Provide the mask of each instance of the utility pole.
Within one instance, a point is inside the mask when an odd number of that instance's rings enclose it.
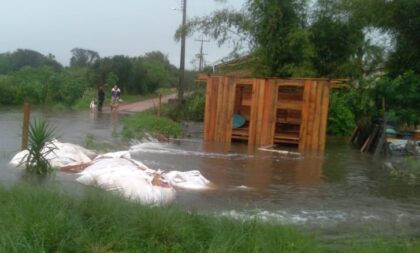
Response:
[[[209,40],[204,40],[203,37],[201,39],[197,39],[194,41],[198,41],[201,42],[200,53],[198,54],[199,60],[199,71],[202,71],[204,67],[204,55],[207,55],[203,53],[203,43],[205,42],[209,42]]]
[[[187,0],[182,0],[182,14],[183,12],[182,19],[182,30],[181,45],[180,66],[179,80],[178,87],[178,96],[179,104],[182,104],[183,100],[184,90],[185,70],[185,61],[186,33],[185,29],[186,21],[186,16]]]

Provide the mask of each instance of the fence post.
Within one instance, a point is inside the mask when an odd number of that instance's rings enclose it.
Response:
[[[28,135],[29,129],[30,111],[30,104],[28,103],[24,103],[24,108],[23,113],[24,111],[23,119],[22,138],[21,149],[23,150],[27,149],[28,145]]]
[[[161,114],[161,110],[162,98],[162,94],[159,94],[159,95],[158,110],[157,115],[159,118]]]

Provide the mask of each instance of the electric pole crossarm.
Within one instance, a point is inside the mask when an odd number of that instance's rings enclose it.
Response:
[[[210,42],[210,40],[206,40],[202,38],[200,39],[195,39],[195,41],[197,41],[201,42],[200,53],[198,54],[199,58],[199,71],[202,71],[204,67],[204,55],[207,55],[203,53],[203,43],[206,42]]]

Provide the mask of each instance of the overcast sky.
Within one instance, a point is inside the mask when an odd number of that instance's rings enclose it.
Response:
[[[182,12],[173,9],[181,9],[181,0],[0,0],[0,53],[11,52],[19,48],[35,50],[43,54],[53,53],[59,62],[67,66],[71,56],[70,49],[77,47],[97,51],[101,57],[111,56],[119,54],[131,56],[140,56],[147,52],[159,50],[167,55],[172,64],[179,66],[180,48],[180,42],[175,42],[173,38],[175,31],[182,21]],[[201,16],[210,13],[218,8],[227,7],[238,9],[242,7],[245,0],[228,0],[226,4],[211,0],[187,0],[187,17]],[[211,63],[227,55],[230,49],[226,47],[220,48],[214,43],[204,43],[206,62]],[[190,62],[199,51],[200,43],[194,40],[200,38],[198,34],[187,39],[186,60],[188,67],[192,67]]]

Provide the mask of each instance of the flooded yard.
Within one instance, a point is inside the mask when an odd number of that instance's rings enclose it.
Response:
[[[56,128],[57,137],[60,141],[82,144],[89,138],[95,142],[102,143],[114,151],[131,149],[133,158],[141,161],[153,169],[186,171],[191,170],[198,170],[214,184],[214,189],[206,191],[178,191],[175,204],[182,208],[212,215],[219,215],[242,219],[252,219],[256,217],[267,221],[295,225],[305,230],[315,231],[327,239],[350,236],[354,233],[364,233],[420,237],[420,187],[392,178],[382,167],[384,158],[375,159],[354,149],[348,145],[346,139],[329,138],[324,156],[306,154],[302,157],[258,150],[241,143],[235,143],[224,145],[203,142],[198,133],[192,138],[174,140],[169,143],[161,143],[154,141],[123,142],[116,136],[121,126],[120,121],[123,116],[114,114],[93,114],[87,111],[77,112],[43,112],[37,111],[32,113],[32,118],[44,116],[52,127]],[[2,184],[11,184],[19,180],[20,176],[16,170],[8,167],[7,163],[20,148],[21,138],[22,113],[18,110],[0,109],[0,180]],[[76,188],[83,187],[74,181],[75,175],[58,173],[56,179]],[[193,132],[200,133],[200,126],[189,125]]]

